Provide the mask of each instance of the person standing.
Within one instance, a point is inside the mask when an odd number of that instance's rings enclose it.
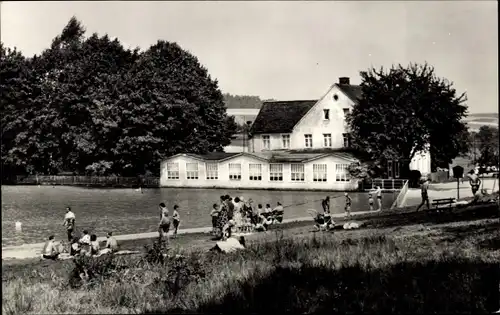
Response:
[[[376,195],[378,206],[378,211],[381,211],[382,209],[382,190],[380,186],[377,186],[375,190],[372,193]]]
[[[370,209],[370,211],[373,211],[374,210],[373,206],[374,202],[373,197],[371,193],[369,193],[368,198],[369,205]]]
[[[178,211],[179,207],[178,205],[174,205],[174,208],[172,218],[173,226],[174,228],[173,237],[176,238],[178,230],[178,229],[180,222],[180,216]]]
[[[74,213],[72,212],[70,207],[68,205],[66,208],[66,213],[64,219],[63,226],[65,226],[67,230],[67,234],[68,242],[71,242],[73,238],[73,234],[75,225],[76,218]]]
[[[351,206],[352,200],[348,193],[345,193],[345,208],[346,216],[347,218],[351,218]]]
[[[473,171],[471,171],[469,177],[469,184],[470,184],[473,196],[475,196],[481,184],[481,181],[478,175]]]
[[[169,214],[168,209],[165,204],[166,203],[160,203],[159,206],[160,213],[159,232],[159,237],[160,243],[165,235],[167,239],[170,226]]]
[[[324,211],[324,213],[330,213],[330,197],[328,196],[323,200],[322,201],[322,207]]]
[[[416,211],[418,212],[423,205],[426,204],[428,210],[430,209],[429,198],[428,196],[429,180],[427,177],[422,183],[421,186],[421,196],[422,200],[419,206],[417,207]]]
[[[211,218],[212,222],[212,235],[214,235],[216,234],[217,226],[217,222],[219,214],[219,207],[216,203],[212,205],[214,206],[213,207],[210,213]]]

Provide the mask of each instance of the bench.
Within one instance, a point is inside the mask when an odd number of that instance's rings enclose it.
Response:
[[[439,206],[447,205],[450,206],[446,209],[450,212],[452,208],[452,204],[455,203],[455,198],[443,198],[441,199],[435,199],[432,201],[432,205],[431,209],[434,210],[439,210]]]

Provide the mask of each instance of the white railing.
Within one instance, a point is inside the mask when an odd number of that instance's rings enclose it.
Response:
[[[391,206],[390,210],[391,209],[398,208],[402,206],[403,203],[405,198],[408,191],[409,186],[409,182],[410,181],[406,180],[405,183],[399,193],[397,197]]]
[[[363,182],[363,186],[362,187],[364,191],[368,191],[373,190],[377,187],[379,187],[383,190],[388,191],[398,191],[402,189],[405,185],[407,181],[406,179],[371,179],[371,180]]]

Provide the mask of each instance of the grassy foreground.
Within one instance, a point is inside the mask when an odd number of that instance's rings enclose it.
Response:
[[[176,313],[184,312],[213,313],[250,313],[272,311],[291,313],[373,312],[382,313],[491,313],[499,309],[500,257],[498,206],[490,205],[454,214],[432,215],[421,213],[409,213],[401,215],[381,214],[365,222],[367,228],[350,231],[311,233],[310,226],[299,225],[250,238],[247,250],[231,254],[206,253],[208,242],[199,240],[189,250],[171,249],[163,262],[158,262],[161,252],[152,249],[145,255],[77,261],[89,268],[90,278],[86,281],[79,280],[75,262],[34,262],[2,266],[2,311],[6,314],[37,313]]]

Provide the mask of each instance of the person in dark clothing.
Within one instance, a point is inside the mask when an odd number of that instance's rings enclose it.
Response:
[[[422,200],[420,204],[417,208],[416,211],[418,212],[423,205],[426,204],[428,211],[430,208],[428,192],[429,184],[429,179],[425,179],[423,183],[421,185],[421,196]]]
[[[324,213],[330,213],[330,198],[328,195],[326,198],[322,200],[322,207],[324,211]]]

